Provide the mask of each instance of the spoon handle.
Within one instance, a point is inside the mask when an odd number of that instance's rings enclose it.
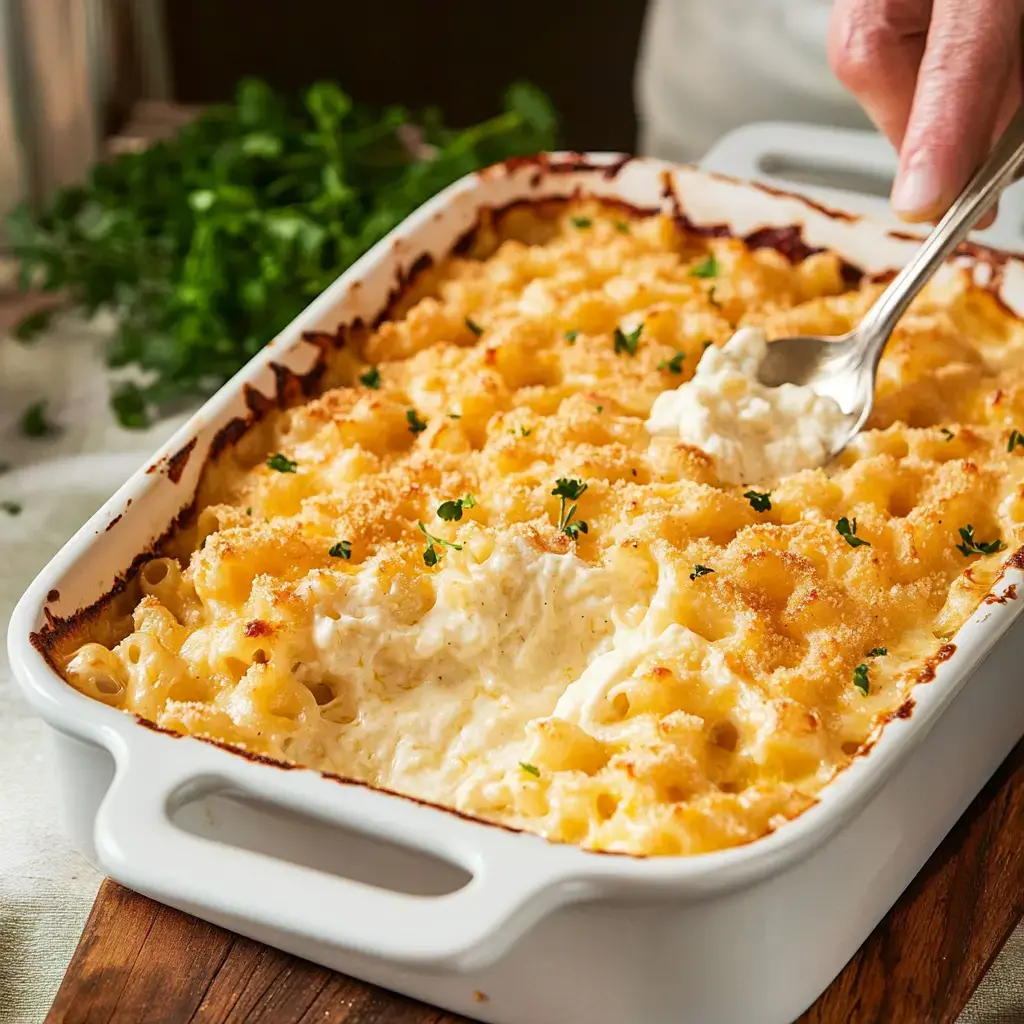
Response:
[[[864,361],[875,367],[896,323],[924,285],[996,200],[1024,163],[1024,106],[1018,108],[989,155],[915,254],[889,285],[864,317],[857,332],[862,339]]]

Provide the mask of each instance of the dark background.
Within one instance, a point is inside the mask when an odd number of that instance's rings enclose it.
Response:
[[[633,151],[636,129],[633,101],[633,76],[645,0],[421,0],[199,0],[166,0],[168,38],[177,100],[188,104],[229,99],[239,78],[258,74],[280,89],[295,90],[323,78],[335,79],[357,100],[374,104],[399,103],[414,109],[430,105],[440,106],[449,125],[458,126],[483,120],[498,111],[504,86],[518,78],[528,79],[547,91],[561,117],[564,143],[568,148]]]

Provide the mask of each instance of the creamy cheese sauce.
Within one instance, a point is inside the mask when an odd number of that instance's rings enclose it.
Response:
[[[722,348],[708,347],[698,365],[694,377],[674,390],[662,393],[655,401],[646,425],[650,434],[674,436],[715,456],[720,478],[733,483],[769,482],[803,469],[819,467],[829,460],[836,436],[843,430],[847,418],[835,401],[815,393],[810,387],[785,384],[775,388],[763,386],[756,377],[767,350],[766,332],[759,328],[742,328]]]

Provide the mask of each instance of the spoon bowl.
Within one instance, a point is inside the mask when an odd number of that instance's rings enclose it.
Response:
[[[840,453],[863,427],[872,410],[877,369],[884,349],[897,323],[919,292],[993,204],[1024,163],[1024,107],[1018,108],[991,153],[904,268],[885,289],[855,329],[839,337],[800,336],[778,339],[768,344],[767,353],[758,370],[758,378],[765,386],[776,387],[786,383],[810,387],[816,394],[834,400],[846,416],[846,425],[834,441],[832,455]]]

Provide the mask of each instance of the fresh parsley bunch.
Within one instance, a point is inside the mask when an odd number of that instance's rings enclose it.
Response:
[[[116,314],[118,327],[109,349],[109,365],[141,369],[140,382],[121,382],[111,400],[121,424],[140,428],[155,414],[212,392],[280,331],[343,270],[432,195],[466,173],[508,157],[553,148],[558,119],[543,92],[524,82],[508,88],[502,114],[463,131],[444,128],[437,111],[428,111],[416,122],[399,106],[374,113],[355,104],[335,83],[312,85],[299,103],[278,95],[259,79],[241,82],[233,105],[209,109],[173,139],[94,167],[84,185],[61,190],[40,216],[21,206],[9,218],[7,230],[20,266],[20,285],[65,293],[71,304],[90,316],[104,309]],[[46,327],[47,317],[36,314],[21,323],[16,333],[25,340]]]

